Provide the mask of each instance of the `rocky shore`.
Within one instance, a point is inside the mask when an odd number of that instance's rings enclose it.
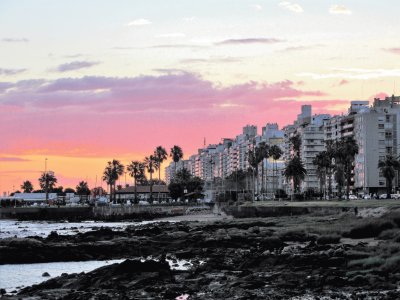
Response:
[[[356,217],[350,213],[326,216],[307,215],[303,216],[224,220],[209,222],[156,223],[137,227],[129,227],[122,231],[103,229],[64,237],[54,232],[45,239],[38,237],[5,239],[0,241],[0,264],[114,259],[119,258],[128,259],[121,263],[103,267],[88,273],[64,275],[22,290],[17,295],[4,297],[12,299],[28,298],[33,299],[291,299],[400,299],[400,211],[392,211],[380,217],[372,218]],[[165,260],[175,261],[181,259],[191,260],[191,267],[186,270],[175,270]]]

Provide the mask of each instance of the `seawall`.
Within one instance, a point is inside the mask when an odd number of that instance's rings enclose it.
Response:
[[[96,220],[115,221],[129,219],[142,220],[173,216],[184,215],[196,206],[190,206],[184,205],[180,206],[176,205],[170,206],[156,205],[146,206],[134,205],[132,206],[127,206],[113,207],[111,206],[95,207],[84,206],[70,207],[16,207],[0,208],[0,219],[36,220],[68,220],[72,221],[87,220]]]

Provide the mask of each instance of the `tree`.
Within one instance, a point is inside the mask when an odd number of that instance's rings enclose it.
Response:
[[[152,155],[148,156],[150,157],[145,157],[144,164],[149,174],[150,178],[150,203],[154,202],[153,201],[153,187],[152,174],[153,174],[155,170],[155,166],[156,162],[155,157]]]
[[[179,182],[185,182],[189,181],[192,176],[190,172],[186,168],[182,168],[184,169],[179,170],[176,174],[174,181]]]
[[[24,193],[31,193],[33,190],[33,186],[31,182],[27,180],[28,181],[24,181],[21,186],[21,190],[22,189]]]
[[[158,170],[159,174],[159,176],[158,180],[161,181],[161,164],[167,159],[168,155],[166,151],[162,146],[158,146],[155,150],[154,152],[155,164],[155,169]]]
[[[101,187],[94,187],[91,191],[91,192],[94,197],[99,196],[106,195],[107,193],[108,192]]]
[[[326,189],[326,181],[327,167],[329,163],[329,158],[327,155],[326,151],[322,151],[315,156],[313,160],[313,163],[316,167],[316,172],[320,180],[320,192],[322,195],[325,187]]]
[[[357,144],[353,137],[348,137],[343,139],[336,143],[335,162],[338,164],[342,164],[343,168],[344,176],[346,180],[346,191],[347,199],[349,199],[350,190],[350,186],[352,177],[353,164],[355,159],[355,155],[358,154],[359,149]]]
[[[124,166],[119,162],[121,161],[117,160],[113,159],[113,160],[108,162],[106,167],[103,173],[103,179],[110,187],[110,201],[112,197],[115,204],[115,188],[116,182],[119,178],[124,172]]]
[[[284,171],[284,174],[286,178],[291,179],[293,180],[294,190],[295,194],[300,192],[300,187],[301,181],[303,181],[307,172],[301,160],[298,156],[294,156],[289,162],[286,167]]]
[[[53,172],[43,172],[39,179],[39,184],[41,189],[45,191],[50,192],[54,189],[56,182],[57,184],[57,179],[54,174]]]
[[[335,156],[335,152],[334,143],[331,141],[326,141],[326,152],[327,160],[326,171],[328,179],[328,195],[330,199],[332,195],[332,177],[334,170],[334,166],[332,162]]]
[[[83,181],[80,181],[76,187],[76,193],[79,195],[90,195],[90,190],[87,182]]]
[[[274,165],[273,166],[273,190],[274,194],[276,194],[277,182],[277,178],[274,177],[277,177],[277,160],[279,160],[283,154],[282,150],[281,149],[278,145],[272,145],[269,150],[269,156],[273,158]]]
[[[175,177],[169,185],[168,188],[169,189],[171,198],[176,199],[180,197],[184,196],[184,190],[186,189],[188,194],[192,194],[195,199],[203,190],[204,182],[201,178],[197,177],[193,177],[187,169],[183,168],[183,169],[177,172]]]
[[[289,141],[292,145],[292,149],[294,152],[294,154],[300,158],[300,154],[301,146],[302,142],[299,134],[293,135],[295,136],[290,137]]]
[[[183,157],[183,153],[182,148],[176,145],[175,145],[171,148],[170,153],[170,157],[173,159],[174,163],[174,174],[176,174],[176,165]]]
[[[76,191],[72,188],[65,188],[64,191],[64,193],[74,193],[74,195]]]
[[[334,178],[337,184],[339,198],[343,197],[342,196],[342,190],[345,183],[345,179],[343,165],[339,163],[336,163],[334,169]]]
[[[254,200],[255,195],[255,176],[258,172],[258,166],[259,162],[258,158],[256,154],[256,150],[254,149],[250,149],[248,152],[248,162],[252,172],[253,180],[253,187],[252,198],[254,202],[255,198]]]
[[[395,171],[400,169],[400,163],[396,158],[389,154],[385,158],[385,159],[378,162],[378,166],[379,168],[386,180],[387,194],[387,199],[391,199],[392,188],[393,178],[394,180],[396,174]]]
[[[261,168],[262,173],[261,176],[261,193],[265,192],[264,185],[265,187],[264,180],[264,159],[268,159],[270,155],[270,151],[269,153],[270,148],[269,145],[264,142],[260,142],[256,149],[256,157],[258,162],[259,160],[259,163],[262,163]]]
[[[143,162],[137,161],[132,161],[127,167],[129,174],[134,180],[134,185],[135,199],[135,203],[138,203],[137,192],[137,187],[138,181],[144,178],[145,178],[145,165]]]

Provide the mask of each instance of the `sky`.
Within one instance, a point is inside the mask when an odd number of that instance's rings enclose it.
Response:
[[[201,0],[0,0],[0,195],[19,189],[23,181],[30,180],[38,190],[38,178],[45,168],[54,171],[60,186],[74,188],[82,179],[92,186],[106,186],[100,178],[108,160],[119,159],[124,165],[133,160],[141,160],[161,144],[168,150],[174,145],[181,145],[186,159],[205,143],[218,143],[223,137],[235,137],[247,123],[257,125],[259,130],[269,122],[277,122],[281,127],[293,122],[302,104],[312,104],[314,113],[340,114],[345,112],[351,100],[371,100],[377,95],[400,94],[400,25],[398,21],[399,0],[368,1],[304,0],[293,1]],[[133,182],[129,177],[121,177],[120,184]]]

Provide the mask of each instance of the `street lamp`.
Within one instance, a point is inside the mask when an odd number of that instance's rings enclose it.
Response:
[[[46,203],[48,203],[48,182],[47,167],[47,160],[49,159],[45,158],[45,174],[44,172],[45,178],[45,187],[46,199]]]

